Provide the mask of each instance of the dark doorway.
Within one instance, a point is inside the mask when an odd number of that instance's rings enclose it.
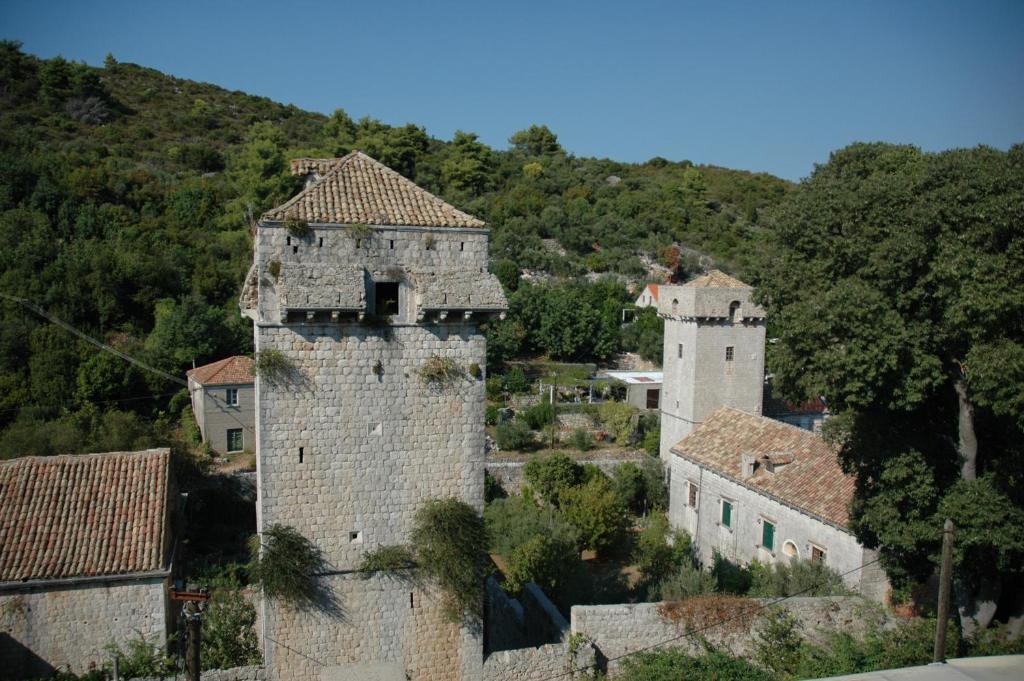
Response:
[[[654,410],[658,409],[660,404],[660,389],[648,389],[646,392],[646,408]]]
[[[377,282],[375,285],[375,315],[379,317],[391,316],[399,314],[399,282]]]

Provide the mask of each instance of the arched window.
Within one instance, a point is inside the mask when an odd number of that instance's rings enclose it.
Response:
[[[672,303],[672,312],[675,313],[678,311],[678,300],[673,298]]]
[[[787,540],[783,546],[783,552],[787,557],[794,558],[799,558],[799,552],[797,547],[795,543],[791,540]]]
[[[737,323],[743,320],[740,313],[741,303],[738,301],[734,301],[730,303],[729,310],[729,316],[732,323]]]

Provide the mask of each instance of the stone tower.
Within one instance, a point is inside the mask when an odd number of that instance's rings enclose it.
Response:
[[[664,380],[661,404],[661,460],[667,466],[670,460],[669,449],[719,407],[727,406],[760,416],[762,408],[764,371],[765,311],[751,301],[753,288],[717,269],[680,286],[661,286],[657,311],[664,320],[663,368]]]
[[[255,258],[240,299],[243,312],[254,321],[255,351],[285,358],[283,371],[256,376],[257,519],[259,532],[275,524],[290,525],[321,548],[330,567],[317,583],[325,597],[319,607],[300,611],[264,598],[261,615],[265,662],[273,679],[463,679],[479,677],[483,651],[479,634],[444,620],[438,595],[427,585],[417,585],[383,574],[370,577],[355,573],[364,554],[382,546],[408,543],[415,512],[430,498],[456,497],[482,511],[483,493],[485,340],[477,324],[507,307],[500,284],[487,270],[488,234],[482,222],[456,209],[359,151],[338,159],[302,159],[292,162],[293,174],[306,177],[306,187],[291,200],[263,215],[255,231]],[[418,371],[435,356],[453,361],[461,376],[441,386],[424,382]]]

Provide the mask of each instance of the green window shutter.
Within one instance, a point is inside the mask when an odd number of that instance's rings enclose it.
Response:
[[[766,520],[762,520],[762,546],[770,551],[774,549],[774,525]]]
[[[727,527],[731,527],[732,505],[729,501],[722,501],[722,517],[721,521],[723,525]]]

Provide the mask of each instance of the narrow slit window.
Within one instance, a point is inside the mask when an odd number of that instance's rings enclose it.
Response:
[[[358,249],[361,248],[362,240],[363,239],[357,238],[355,242],[355,246],[357,250]]]
[[[414,609],[414,596],[413,592],[409,592],[409,605],[410,609]]]
[[[299,447],[299,463],[303,463],[304,455],[304,447]]]
[[[681,359],[683,355],[683,344],[679,342],[677,349],[677,357]]]
[[[319,237],[318,242],[318,247],[323,247],[323,237]]]
[[[390,249],[394,249],[394,240],[389,240],[389,247]]]
[[[292,250],[293,254],[297,254],[298,250],[298,246],[296,245],[294,246],[292,246]]]
[[[460,251],[464,251],[465,243],[466,242],[460,242]]]
[[[291,237],[289,236],[287,237],[286,238],[286,245],[291,246]]]

